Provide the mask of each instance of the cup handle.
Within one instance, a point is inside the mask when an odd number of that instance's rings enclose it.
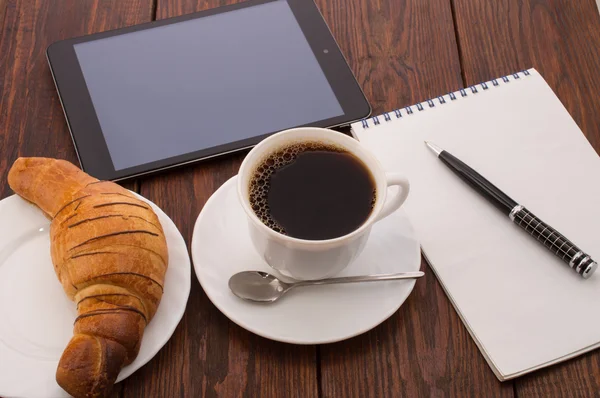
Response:
[[[397,210],[405,201],[410,191],[410,184],[407,178],[399,174],[394,173],[386,174],[387,187],[396,186],[400,187],[399,191],[392,196],[387,196],[383,207],[375,221],[376,222],[386,217]]]

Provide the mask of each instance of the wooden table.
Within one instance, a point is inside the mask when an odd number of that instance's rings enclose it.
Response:
[[[233,324],[212,305],[194,277],[186,314],[170,341],[149,364],[115,387],[114,397],[271,397],[382,397],[428,397],[467,396],[513,397],[600,396],[600,350],[513,381],[500,383],[487,365],[426,263],[422,263],[426,273],[402,308],[387,321],[366,334],[340,343],[320,346],[293,346],[263,339]],[[376,113],[404,106],[475,83],[531,67],[539,69],[598,152],[600,147],[600,19],[595,0],[316,0]],[[45,156],[77,160],[46,61],[45,48],[56,40],[179,15],[235,2],[231,0],[0,0],[0,177],[0,198],[11,194],[4,176],[17,156]],[[237,170],[243,157],[241,153],[125,184],[156,203],[174,220],[189,244],[195,219],[210,195]]]

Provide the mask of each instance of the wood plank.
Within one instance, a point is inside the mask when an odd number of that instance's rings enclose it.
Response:
[[[150,20],[152,0],[134,0],[116,1],[93,0],[82,2],[75,0],[56,0],[51,2],[42,0],[5,0],[4,28],[0,45],[0,126],[0,174],[3,178],[0,184],[0,198],[12,194],[4,177],[17,156],[41,156],[62,158],[77,163],[77,159],[46,59],[45,52],[48,45],[57,40],[134,24]]]
[[[423,262],[422,266],[426,271],[426,278],[417,281],[415,289],[404,305],[388,320],[370,332],[345,342],[320,347],[322,390],[324,397],[370,397],[389,396],[426,397],[449,396],[479,396],[512,397],[512,384],[498,382],[460,320],[430,269]],[[449,92],[463,86],[451,12],[450,2],[446,0],[421,1],[417,0],[352,0],[319,0],[318,4],[372,104],[376,114]]]
[[[600,107],[600,17],[594,0],[571,1],[567,0],[498,0],[491,2],[476,0],[453,0],[465,82],[469,85],[531,67],[535,67],[544,77],[576,121],[596,150],[600,154],[600,115],[597,111]],[[600,396],[600,351],[595,352],[515,380],[516,392],[519,397],[558,396]]]
[[[152,0],[90,0],[86,1],[72,0],[0,0],[0,19],[4,24],[0,38],[0,155],[0,199],[12,194],[5,177],[8,170],[18,156],[40,156],[62,158],[77,163],[76,155],[46,60],[45,51],[48,45],[57,40],[149,21],[151,17]],[[118,396],[122,387],[119,383],[113,395]],[[134,182],[124,185],[130,189],[135,189]]]
[[[7,6],[7,0],[0,0],[0,39],[1,41],[4,30],[3,28],[4,26],[4,18]]]
[[[123,396],[173,397],[177,396],[204,397],[225,396],[245,396],[274,397],[283,395],[293,397],[317,397],[316,350],[314,346],[294,346],[269,341],[244,330],[230,321],[214,307],[201,288],[193,273],[191,294],[185,315],[174,335],[157,357],[133,376],[130,384],[125,385]],[[205,162],[141,181],[141,193],[156,203],[173,219],[189,245],[195,220],[200,211],[212,193],[229,178],[237,173],[243,155],[235,155]],[[237,1],[199,0],[159,0],[157,6],[157,19],[169,17],[215,7]]]

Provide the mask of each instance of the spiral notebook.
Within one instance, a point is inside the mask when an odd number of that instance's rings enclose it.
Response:
[[[404,206],[420,238],[424,254],[465,325],[497,377],[506,380],[565,360],[600,346],[600,319],[597,308],[600,298],[600,272],[585,280],[517,226],[451,172],[423,143],[429,140],[467,163],[518,202],[525,206],[566,236],[595,259],[600,259],[600,159],[583,134],[551,89],[537,71],[531,69],[476,85],[353,124],[352,133],[379,158],[386,170],[404,173],[411,181],[411,192]]]

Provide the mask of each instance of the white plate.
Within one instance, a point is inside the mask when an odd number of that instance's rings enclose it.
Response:
[[[73,323],[76,317],[75,304],[67,298],[54,272],[50,256],[49,221],[37,207],[15,195],[0,201],[0,397],[70,397],[55,381],[55,372],[61,355],[72,335]],[[166,214],[150,201],[140,197],[152,206],[163,227],[168,245],[169,261],[162,300],[155,316],[145,330],[139,354],[134,362],[121,371],[117,381],[123,380],[152,359],[170,338],[184,313],[190,290],[191,274],[189,258],[184,240],[174,224]]]
[[[205,292],[217,308],[235,323],[248,330],[269,339],[296,344],[318,344],[335,342],[352,337],[372,329],[393,314],[401,305],[412,291],[415,281],[393,281],[357,284],[320,286],[301,288],[292,291],[280,300],[272,304],[260,304],[243,301],[232,294],[228,287],[228,280],[233,274],[245,270],[259,270],[275,273],[254,250],[247,231],[247,219],[238,201],[234,176],[216,191],[205,205],[195,225],[191,246],[192,256],[196,274]],[[339,275],[357,275],[412,271],[417,271],[420,266],[420,249],[411,225],[404,212],[401,210],[374,225],[370,238],[361,256]]]

